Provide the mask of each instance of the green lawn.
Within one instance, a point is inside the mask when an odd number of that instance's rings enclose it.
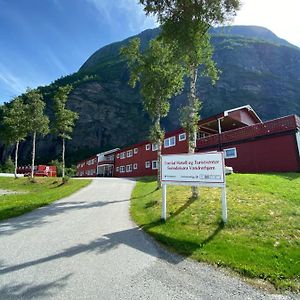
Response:
[[[221,221],[221,211],[220,188],[200,188],[200,199],[190,200],[190,187],[168,186],[167,201],[168,220],[164,223],[160,221],[161,209],[161,191],[156,191],[156,183],[154,178],[148,178],[139,180],[132,195],[131,214],[136,223],[170,249],[199,261],[204,261],[220,266],[226,266],[246,276],[253,278],[260,278],[270,281],[276,288],[300,291],[300,174],[291,173],[287,174],[234,174],[227,177],[228,222],[224,227]]]
[[[35,178],[36,183],[32,183],[28,178],[21,178],[17,179],[5,177],[0,177],[0,189],[4,189],[22,192],[21,194],[0,195],[0,221],[8,218],[17,216],[35,209],[67,196],[71,194],[90,183],[90,180],[74,180],[70,179],[67,183],[61,185],[61,178]]]

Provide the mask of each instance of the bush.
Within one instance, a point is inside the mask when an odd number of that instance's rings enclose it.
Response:
[[[71,177],[66,176],[62,178],[62,183],[64,184],[68,183],[68,182],[70,178]]]
[[[1,171],[4,173],[14,173],[14,163],[11,158],[10,156],[9,156],[5,163],[2,166]]]

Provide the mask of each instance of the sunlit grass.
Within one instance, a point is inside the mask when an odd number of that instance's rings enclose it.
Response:
[[[190,187],[168,186],[168,218],[165,223],[160,221],[161,209],[161,191],[156,191],[156,184],[153,178],[143,179],[138,182],[132,196],[131,211],[134,220],[148,232],[172,250],[197,260],[231,268],[236,271],[249,277],[266,279],[278,288],[299,290],[300,256],[300,174],[292,173],[288,174],[235,174],[227,177],[228,222],[224,227],[221,221],[221,211],[220,188],[200,188],[200,198],[194,201],[189,198],[191,194]]]
[[[17,179],[4,177],[0,177],[0,189],[3,189],[21,192],[18,194],[14,194],[0,195],[0,220],[6,219],[12,217],[18,216],[25,213],[42,206],[46,205],[71,194],[90,183],[90,180],[73,180],[71,179],[63,185],[61,179],[55,178],[35,178],[35,183],[31,182],[28,178],[21,178]]]

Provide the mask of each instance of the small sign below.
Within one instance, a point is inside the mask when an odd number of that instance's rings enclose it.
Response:
[[[196,186],[219,187],[222,189],[221,201],[222,203],[222,219],[225,224],[227,221],[227,209],[226,190],[225,173],[224,152],[209,152],[207,153],[195,154],[161,155],[161,164],[160,166],[161,170],[162,192],[162,219],[166,221],[167,215],[167,185],[181,185]]]
[[[224,167],[224,158],[222,152],[211,152],[213,153],[193,154],[165,155],[161,156],[161,178],[162,182],[176,182],[207,183],[224,184],[225,180]]]

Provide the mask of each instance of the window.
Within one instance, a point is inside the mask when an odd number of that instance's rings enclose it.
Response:
[[[224,149],[225,159],[235,158],[237,157],[237,153],[236,148],[227,148],[229,149]]]
[[[152,161],[152,169],[155,170],[153,169],[158,169],[158,162],[159,161],[156,160]]]
[[[125,173],[125,166],[120,166],[120,173]]]
[[[132,172],[132,165],[130,164],[131,165],[127,165],[126,168],[126,172]]]
[[[109,155],[109,157],[108,155],[106,159],[109,161],[113,161],[114,159],[114,155]]]
[[[134,148],[134,154],[137,154],[138,152],[138,148]]]
[[[119,167],[116,167],[116,172],[119,172]]]
[[[127,153],[127,157],[132,157],[133,155],[133,150],[128,150]]]
[[[150,150],[150,144],[147,144],[146,147],[145,147],[147,151]]]
[[[137,170],[138,166],[138,164],[136,163],[134,164],[133,165],[133,169],[136,170]]]
[[[164,147],[166,148],[170,147],[175,146],[176,142],[175,136],[173,136],[164,140]]]
[[[158,149],[158,144],[157,143],[153,143],[152,146],[152,151],[157,151]]]
[[[125,152],[121,152],[123,153],[120,153],[120,159],[124,159],[125,157]]]
[[[145,168],[150,168],[150,161],[146,161],[145,164]]]
[[[121,155],[117,154],[117,158],[121,157],[119,156]]]
[[[179,141],[183,141],[186,140],[186,133],[183,133],[179,134]]]

